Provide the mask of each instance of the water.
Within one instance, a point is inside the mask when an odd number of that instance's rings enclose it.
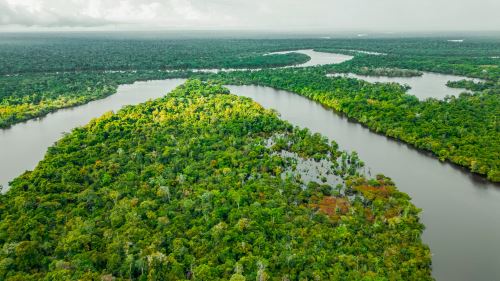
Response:
[[[471,79],[466,77],[451,75],[427,72],[423,72],[423,76],[409,77],[398,77],[372,76],[360,75],[351,73],[345,74],[330,74],[329,77],[334,77],[338,76],[343,77],[347,77],[359,79],[372,83],[380,82],[383,83],[390,83],[390,82],[409,85],[411,88],[407,93],[414,95],[421,100],[424,100],[430,98],[442,99],[448,95],[453,96],[457,96],[461,93],[468,90],[463,89],[451,88],[445,85],[449,81],[457,81],[465,79],[475,81],[477,82],[482,80],[478,79]]]
[[[305,50],[298,50],[288,51],[274,52],[269,54],[286,54],[294,52],[295,53],[299,53],[307,55],[312,59],[307,62],[293,67],[306,67],[323,65],[330,64],[338,64],[352,59],[354,57],[352,56],[340,54],[321,52],[317,52],[311,49]]]
[[[364,127],[332,112],[317,103],[295,94],[266,87],[252,86],[229,86],[232,92],[239,95],[249,97],[266,107],[276,109],[284,119],[295,125],[308,128],[312,131],[320,133],[337,142],[342,149],[358,152],[360,157],[371,170],[371,174],[382,173],[394,179],[399,189],[409,194],[417,207],[422,208],[421,218],[427,229],[423,236],[424,242],[429,245],[433,254],[433,275],[438,280],[471,281],[490,280],[500,280],[500,196],[500,187],[451,164],[441,163],[437,159],[401,143],[371,132]]]
[[[40,160],[42,160],[48,147],[54,144],[54,142],[61,138],[64,132],[70,132],[73,128],[87,124],[92,119],[100,116],[106,112],[111,111],[115,111],[126,105],[132,105],[140,103],[163,96],[185,81],[184,79],[171,79],[162,81],[137,82],[132,85],[125,85],[119,86],[116,94],[103,99],[91,102],[81,106],[60,110],[54,113],[49,114],[43,118],[33,119],[24,123],[18,124],[9,129],[0,130],[0,184],[7,188],[9,180],[10,181],[27,170],[32,170]]]

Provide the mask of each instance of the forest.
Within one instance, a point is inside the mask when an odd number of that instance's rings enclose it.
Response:
[[[213,68],[254,68],[284,66],[306,62],[310,58],[305,55],[296,53],[281,55],[273,55],[263,56],[264,54],[290,47],[291,40],[216,39],[202,39],[162,38],[156,35],[146,38],[134,36],[114,38],[110,36],[83,35],[79,36],[73,35],[46,35],[41,37],[36,35],[12,36],[6,35],[0,42],[0,75],[8,74],[89,71],[121,71],[154,70],[202,69]]]
[[[458,43],[450,41],[445,38],[420,38],[415,38],[386,38],[359,40],[353,39],[336,40],[329,46],[316,48],[317,50],[351,54],[357,55],[354,60],[345,63],[346,67],[356,68],[363,67],[393,67],[416,70],[459,75],[497,81],[500,76],[500,40],[496,37],[464,37],[463,42]],[[371,52],[377,55],[365,54]]]
[[[10,190],[0,195],[0,280],[319,280],[431,280],[431,252],[420,240],[424,227],[419,221],[419,209],[412,204],[408,195],[398,191],[391,179],[381,175],[371,178],[363,174],[363,162],[355,155],[341,151],[335,142],[281,120],[274,111],[267,110],[250,99],[234,96],[218,83],[190,80],[163,98],[124,108],[115,114],[111,112],[66,135],[49,149],[45,157],[34,170],[23,174],[12,182]],[[296,170],[298,160],[328,163],[324,177],[335,177],[339,182],[334,186],[325,184],[323,180],[305,182]],[[338,80],[343,83],[360,84],[353,80]]]
[[[355,59],[345,63],[346,67],[355,68],[366,66],[371,67],[397,67],[406,69],[421,70],[463,75],[472,77],[498,79],[500,72],[500,40],[496,37],[468,37],[461,43],[450,42],[441,37],[349,39],[343,38],[330,39],[298,38],[287,39],[209,38],[171,37],[157,33],[142,35],[112,34],[62,34],[57,35],[51,34],[40,35],[32,34],[23,35],[15,34],[3,34],[0,43],[0,75],[7,75],[27,73],[41,73],[71,71],[107,71],[203,69],[208,68],[258,68],[282,66],[301,63],[308,60],[307,56],[294,53],[283,55],[261,56],[270,52],[287,50],[310,49],[355,55]],[[379,55],[365,54],[370,51]]]

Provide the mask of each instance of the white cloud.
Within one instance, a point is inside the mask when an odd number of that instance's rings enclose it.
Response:
[[[113,7],[114,8],[102,9],[106,12],[101,17],[107,21],[111,22],[124,23],[138,23],[149,22],[158,20],[158,13],[161,9],[161,4],[157,2],[135,4],[131,1],[120,1],[117,6]]]
[[[87,0],[87,6],[82,9],[82,14],[93,18],[98,18],[102,16],[101,3],[101,1],[99,0]],[[86,0],[82,0],[84,1]]]
[[[180,16],[188,20],[198,20],[202,19],[202,13],[195,8],[189,0],[170,0],[170,4],[174,11]]]
[[[77,0],[71,0],[66,2],[62,2],[53,0],[0,0],[0,24],[5,25],[38,26],[51,26],[55,27],[62,26],[101,26],[107,23],[104,19],[87,15],[83,11],[87,4],[85,2]]]
[[[6,0],[7,4],[13,9],[16,10],[20,10],[24,9],[28,12],[31,13],[35,13],[40,12],[44,9],[42,9],[42,4],[44,4],[40,1],[34,0]]]

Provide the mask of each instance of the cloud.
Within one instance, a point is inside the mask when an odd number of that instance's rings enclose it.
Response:
[[[174,28],[179,27],[195,29],[221,28],[226,29],[283,29],[287,30],[302,29],[395,31],[402,30],[468,30],[481,29],[498,30],[500,26],[500,18],[497,14],[500,9],[500,0],[464,0],[459,3],[455,0],[428,0],[412,1],[390,0],[312,0],[307,2],[300,0],[122,0],[0,0],[0,28],[11,26],[36,27],[93,27],[97,28],[109,26],[120,28],[136,27],[145,29],[154,28]]]
[[[172,8],[179,16],[183,17],[188,20],[199,20],[203,17],[201,12],[194,7],[190,1],[186,0],[171,0],[170,3]]]
[[[91,17],[83,13],[77,12],[82,8],[74,6],[75,10],[56,8],[57,6],[49,2],[56,2],[54,1],[18,0],[0,0],[0,25],[40,26],[53,27],[79,26],[84,27],[95,26],[93,27],[102,26],[108,24],[109,22],[101,18]],[[62,5],[66,8],[74,8],[67,5]]]
[[[212,27],[235,24],[235,18],[226,12],[230,9],[232,2],[223,0],[210,1],[184,0],[67,0],[63,1],[57,0],[0,0],[0,26],[51,27],[81,27],[118,26],[122,25],[128,27],[136,25],[150,28],[173,27],[192,27],[201,26]]]

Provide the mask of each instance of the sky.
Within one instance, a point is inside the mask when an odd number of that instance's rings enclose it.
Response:
[[[201,30],[258,30],[281,31],[373,31],[381,32],[417,31],[500,31],[500,0],[0,0],[0,30],[7,31],[72,30],[174,30],[178,29]]]

